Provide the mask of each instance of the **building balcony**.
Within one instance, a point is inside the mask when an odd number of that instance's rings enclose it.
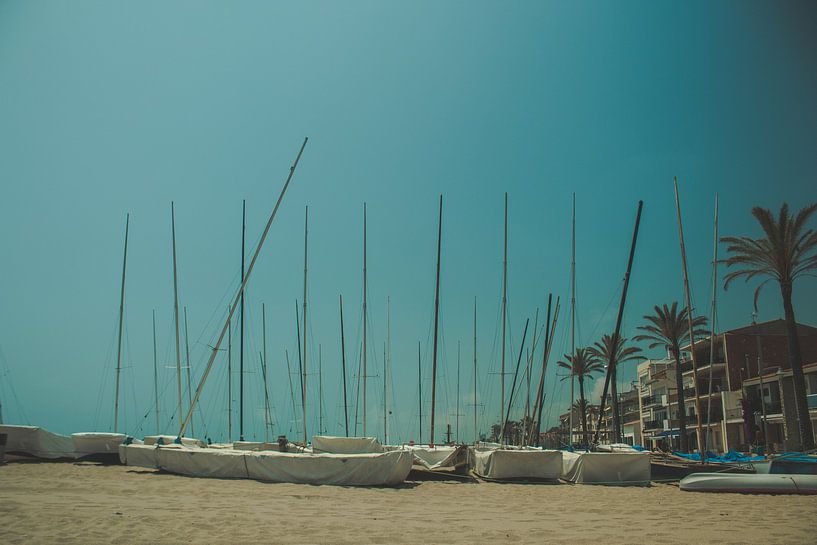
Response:
[[[807,400],[808,408],[811,409],[817,409],[817,393],[813,394],[807,395]]]

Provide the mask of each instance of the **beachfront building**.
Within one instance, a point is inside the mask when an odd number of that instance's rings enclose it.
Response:
[[[709,449],[719,451],[734,450],[746,450],[754,446],[766,446],[771,451],[800,450],[800,445],[791,368],[784,320],[778,319],[727,331],[715,336],[713,351],[710,338],[695,342],[703,428],[709,431]],[[798,323],[797,328],[800,341],[812,426],[817,425],[817,328]],[[691,416],[690,444],[695,445],[695,394],[692,365],[689,355],[690,346],[684,346],[685,360],[682,365],[685,383],[686,413]]]
[[[587,410],[587,428],[588,442],[592,441],[598,424],[599,405],[588,405]],[[565,446],[570,443],[569,431],[570,427],[570,412],[565,412],[558,417],[560,422],[558,429],[559,441],[561,445]],[[583,443],[581,414],[577,407],[573,407],[573,444],[578,445]]]
[[[631,445],[642,445],[642,440],[641,428],[642,422],[641,420],[639,394],[640,390],[634,382],[627,390],[618,392],[618,403],[619,421],[621,425],[621,442]],[[612,442],[612,399],[605,407],[605,413],[602,422],[602,430],[600,434],[600,443],[608,443]]]
[[[678,446],[677,393],[675,375],[675,362],[670,358],[654,360],[646,360],[637,366],[637,381],[639,394],[640,444],[651,449],[671,450]],[[670,402],[675,403],[675,411],[671,411]]]

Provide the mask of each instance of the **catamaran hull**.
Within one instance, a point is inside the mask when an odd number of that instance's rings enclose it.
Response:
[[[645,452],[626,453],[622,452],[584,452],[580,453],[570,452],[563,452],[563,469],[562,478],[569,481],[580,484],[597,484],[627,486],[649,486],[651,478],[650,454]]]
[[[694,473],[681,480],[679,484],[681,490],[688,491],[711,492],[786,494],[817,494],[817,475],[781,474],[733,474],[711,473]]]
[[[557,450],[507,450],[503,449],[489,450],[470,449],[471,466],[475,474],[485,479],[502,481],[507,480],[533,480],[557,482],[562,472],[562,452]]]

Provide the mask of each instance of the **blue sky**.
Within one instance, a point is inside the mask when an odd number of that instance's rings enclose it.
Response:
[[[694,304],[703,314],[710,306],[713,200],[719,191],[721,234],[759,234],[749,211],[752,205],[801,207],[814,201],[817,65],[817,10],[810,3],[726,2],[526,3],[440,2],[248,3],[3,2],[0,6],[0,249],[5,263],[0,290],[0,388],[6,421],[29,422],[62,432],[108,429],[112,426],[116,328],[125,215],[131,213],[125,316],[122,428],[137,435],[154,432],[151,310],[156,309],[162,431],[174,432],[175,383],[169,202],[175,200],[181,305],[188,307],[193,375],[200,376],[228,299],[239,283],[241,199],[247,199],[248,249],[256,242],[304,135],[311,138],[247,291],[247,437],[264,436],[259,361],[262,301],[266,306],[270,384],[277,432],[295,435],[284,350],[297,366],[294,303],[302,298],[304,206],[309,205],[309,373],[322,351],[325,430],[342,433],[338,294],[344,294],[350,397],[355,395],[362,303],[362,207],[368,203],[370,336],[368,430],[382,436],[382,357],[386,331],[386,298],[391,298],[392,385],[389,390],[391,440],[417,439],[417,342],[422,344],[425,401],[429,396],[438,197],[444,195],[438,426],[456,425],[456,343],[462,340],[461,440],[473,437],[472,304],[478,298],[478,411],[481,430],[498,418],[498,315],[501,287],[503,193],[509,192],[509,351],[516,355],[525,319],[545,306],[548,291],[563,298],[554,355],[569,347],[570,201],[577,198],[577,337],[584,345],[612,329],[638,199],[646,202],[623,329],[629,337],[654,305],[683,298],[672,177],[679,178]],[[226,357],[220,357],[204,391],[196,433],[223,440],[227,418]],[[751,320],[751,286],[719,290],[719,328],[739,327]],[[568,388],[555,373],[555,357],[548,373],[545,413],[551,423],[566,406]],[[817,324],[815,280],[806,278],[795,289],[798,320]],[[770,285],[760,300],[760,320],[781,317],[779,294]],[[318,374],[309,376],[309,433],[318,430]],[[623,372],[623,383],[634,377],[634,368]]]

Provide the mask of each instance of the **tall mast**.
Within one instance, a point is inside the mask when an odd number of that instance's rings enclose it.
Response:
[[[121,282],[118,331],[117,352],[117,358],[115,396],[114,434],[118,432],[118,428],[119,393],[120,387],[121,361],[122,335],[123,329],[123,319],[124,297],[126,270],[129,221],[129,212],[126,216],[126,225],[124,249],[123,264]]]
[[[713,245],[713,272],[712,293],[711,326],[709,366],[707,409],[707,424],[711,414],[712,386],[712,378],[714,362],[714,350],[716,339],[717,284],[718,244],[718,195],[716,192],[715,199],[714,234]],[[710,435],[713,429],[708,425],[705,445],[702,451],[708,450],[710,442]]]
[[[342,295],[339,296],[340,319],[341,341],[342,374],[343,380],[344,408],[344,420],[346,437],[349,436],[348,411],[347,386],[346,361],[345,356],[345,341],[343,315],[343,304]]]
[[[285,350],[285,358],[287,366],[287,373],[289,381],[292,416],[292,422],[297,424],[297,417],[296,404],[294,394],[294,389],[292,381],[292,374],[290,362],[288,352],[288,350]],[[290,425],[290,433],[292,429],[292,425]]]
[[[477,411],[477,299],[475,295],[474,302],[473,325],[473,357],[474,379],[474,444],[476,444],[478,440]]]
[[[153,334],[153,352],[154,374],[154,396],[155,408],[156,434],[160,434],[160,416],[159,409],[158,386],[158,374],[157,353],[156,332],[155,309],[152,312]]]
[[[539,384],[535,398],[531,417],[532,419],[532,424],[528,439],[528,444],[538,446],[539,431],[541,428],[541,405],[543,401],[544,393],[544,384],[546,368],[551,337],[551,314],[552,294],[548,293],[548,300],[547,315],[545,328],[545,339],[543,351],[542,368]]]
[[[702,463],[704,463],[706,455],[703,446],[702,418],[700,408],[700,392],[698,380],[697,361],[695,350],[695,343],[693,323],[693,309],[691,303],[685,247],[681,217],[680,201],[677,181],[677,177],[674,177],[674,184],[676,204],[683,272],[685,297],[687,310],[687,321],[690,344],[690,349],[693,371],[693,384],[695,391],[695,408],[697,424],[696,429],[697,437],[697,441]],[[685,410],[685,407],[679,407],[679,410]]]
[[[215,359],[229,327],[230,320],[238,305],[240,295],[245,288],[264,243],[291,181],[309,138],[305,138],[290,169],[279,196],[269,217],[254,252],[248,268],[242,279],[241,285],[230,307],[230,311],[218,337],[215,345],[212,349],[194,397],[192,407],[197,403],[210,372]],[[184,419],[181,426],[182,434],[192,415],[192,409]],[[181,442],[181,433],[177,441]]]
[[[272,427],[272,419],[269,399],[268,378],[266,330],[265,305],[262,302],[262,356],[261,361],[264,392],[265,408],[265,440],[268,440],[268,434]]]
[[[573,193],[572,202],[572,227],[571,250],[571,357],[575,356],[575,324],[576,320],[575,313],[575,209],[575,193]],[[572,446],[573,442],[574,414],[575,392],[575,377],[571,366],[570,396],[569,427],[569,446]]]
[[[638,205],[636,218],[629,255],[616,322],[615,329],[611,341],[611,352],[607,367],[607,371],[599,408],[598,419],[594,439],[594,443],[598,443],[599,436],[605,411],[605,404],[611,379],[615,379],[615,371],[617,364],[616,359],[617,353],[616,349],[619,345],[620,333],[629,285],[630,278],[635,251],[643,206],[643,201],[639,201]],[[613,403],[617,403],[617,399],[613,399]]]
[[[418,340],[418,398],[419,402],[418,425],[418,442],[422,443],[422,382],[421,359],[421,344]]]
[[[174,203],[171,201],[172,237],[173,263],[174,308],[175,338],[175,349],[177,372],[178,400],[178,416],[180,428],[179,437],[183,434],[182,418],[183,411],[182,406],[182,386],[181,373],[180,350],[179,315],[177,276],[176,242],[175,231],[175,216]]]
[[[363,233],[363,348],[362,352],[363,362],[363,419],[362,424],[363,432],[363,436],[366,436],[367,375],[367,209],[365,201],[364,204]]]
[[[303,325],[302,329],[303,331],[302,390],[303,410],[303,440],[305,447],[307,444],[307,425],[306,418],[307,396],[307,295],[307,269],[308,247],[308,206],[306,206],[305,211],[304,238],[304,270],[303,293],[303,311],[302,315]]]
[[[244,283],[242,283],[240,295],[240,349],[239,353],[240,357],[239,370],[239,404],[240,408],[239,413],[239,440],[244,442],[244,318],[245,314],[244,309]],[[244,280],[245,272],[245,223],[246,201],[242,200],[242,207],[241,256],[241,276]]]
[[[319,390],[318,394],[319,402],[319,434],[324,434],[323,415],[323,400],[322,377],[322,347],[319,342]]]
[[[456,404],[455,427],[455,432],[456,442],[459,443],[459,422],[460,412],[459,414],[460,406],[460,347],[461,343],[458,339],[457,348],[457,387]]]
[[[227,354],[228,358],[227,381],[227,414],[228,436],[228,441],[231,442],[233,437],[232,432],[232,348],[231,325],[231,319],[228,317],[227,323],[228,335],[228,345]],[[229,317],[229,307],[228,309],[228,315]]]
[[[387,387],[391,365],[390,325],[390,297],[387,296],[387,339],[385,344],[384,357],[384,436],[386,444],[388,443],[387,406]]]
[[[434,445],[435,435],[436,376],[437,364],[438,340],[439,310],[439,300],[440,268],[441,246],[442,208],[442,195],[440,195],[438,231],[437,257],[436,268],[435,299],[434,334],[433,341],[432,387],[430,435],[430,445]]]
[[[300,385],[300,389],[302,410],[302,419],[305,419],[306,411],[304,397],[304,378],[302,356],[300,325],[300,318],[298,302],[296,298],[295,304],[296,316],[296,336],[297,340],[296,344],[298,352],[298,376]],[[294,417],[296,421],[297,423],[297,418]]]
[[[506,345],[507,300],[507,249],[508,231],[507,227],[508,223],[508,195],[505,191],[504,198],[504,239],[503,262],[502,315],[502,330],[501,353],[501,369],[500,373],[501,387],[500,422],[504,422],[505,392],[505,367]],[[501,443],[504,438],[500,438]]]
[[[188,402],[192,402],[191,368],[189,349],[188,324],[187,308],[185,305],[183,309],[184,315],[184,329],[185,339],[186,361],[187,372],[188,394]],[[193,426],[194,421],[192,416],[190,421],[191,435],[195,437],[194,424]]]

